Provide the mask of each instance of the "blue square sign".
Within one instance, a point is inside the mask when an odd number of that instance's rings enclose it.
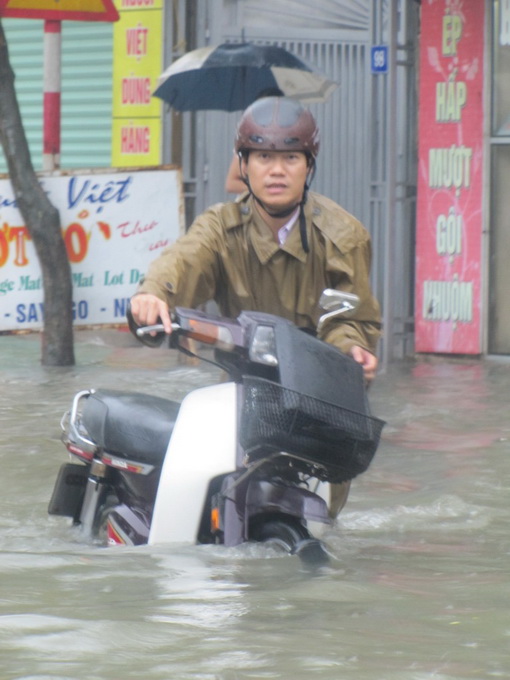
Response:
[[[371,47],[371,71],[376,74],[383,73],[383,74],[388,72],[388,47],[384,45],[380,45]]]

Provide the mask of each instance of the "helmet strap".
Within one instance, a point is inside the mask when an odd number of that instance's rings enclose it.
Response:
[[[300,204],[299,221],[300,234],[302,246],[305,253],[309,253],[309,247],[307,234],[306,227],[306,220],[304,212],[304,206],[306,202],[307,198],[308,185],[306,183],[304,188],[303,198]]]

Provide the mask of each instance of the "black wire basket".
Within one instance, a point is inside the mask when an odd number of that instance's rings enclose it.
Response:
[[[244,396],[240,427],[240,441],[250,464],[275,452],[286,452],[301,461],[316,476],[324,481],[335,482],[350,480],[367,469],[376,451],[385,422],[370,415],[360,413],[287,389],[276,383],[258,378],[244,378]]]

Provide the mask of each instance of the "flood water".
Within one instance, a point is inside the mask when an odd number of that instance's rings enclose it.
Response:
[[[0,680],[125,680],[239,680],[243,679],[328,680],[480,680],[510,677],[510,408],[510,363],[503,360],[430,360],[397,364],[377,380],[370,393],[373,413],[389,422],[370,470],[354,481],[349,502],[326,538],[334,558],[329,566],[313,573],[304,569],[297,557],[281,557],[258,545],[229,549],[213,546],[177,546],[105,549],[86,543],[65,518],[49,517],[46,511],[57,469],[68,458],[60,440],[59,420],[76,390],[101,386],[147,391],[179,399],[190,387],[217,380],[214,368],[176,364],[168,351],[143,349],[124,333],[113,331],[78,331],[75,368],[41,368],[38,335],[0,337]]]

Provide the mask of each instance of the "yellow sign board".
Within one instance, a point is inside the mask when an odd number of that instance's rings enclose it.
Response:
[[[157,81],[162,69],[163,24],[161,11],[125,12],[121,10],[121,19],[114,27],[113,97],[113,117],[148,116],[161,117],[161,100],[151,97],[157,86]]]
[[[113,45],[112,152],[111,163],[112,167],[131,167],[156,166],[161,163],[162,147],[162,102],[152,96],[162,69],[163,41],[163,0],[116,0],[120,15],[120,21],[114,26]]]
[[[124,119],[115,118],[112,123],[112,166],[125,168],[134,167],[158,166],[161,162],[161,124],[159,118],[146,118]]]

